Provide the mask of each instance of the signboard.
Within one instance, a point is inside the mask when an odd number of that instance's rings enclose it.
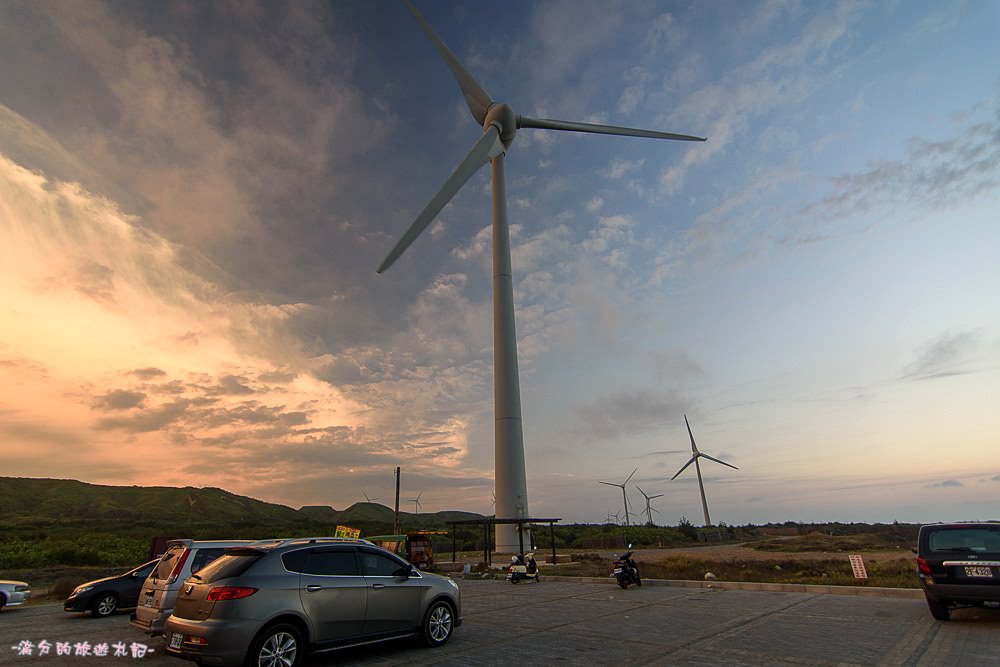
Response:
[[[360,529],[356,529],[352,528],[346,526],[338,525],[334,536],[340,538],[358,538],[360,535]]]
[[[869,579],[861,555],[850,555],[849,558],[853,571],[855,579]]]

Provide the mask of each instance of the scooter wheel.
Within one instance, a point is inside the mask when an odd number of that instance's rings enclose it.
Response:
[[[637,586],[641,586],[642,584],[641,579],[637,578],[636,580],[636,584]]]
[[[622,580],[618,582],[620,587],[623,589],[627,589],[628,583],[623,580]]]

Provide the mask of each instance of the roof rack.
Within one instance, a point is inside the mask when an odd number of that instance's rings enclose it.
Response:
[[[341,543],[373,545],[370,541],[359,538],[352,538],[323,536],[320,537],[277,538],[261,540],[247,546],[254,547],[261,546],[259,547],[269,546],[272,548],[277,548],[291,544],[298,543]]]

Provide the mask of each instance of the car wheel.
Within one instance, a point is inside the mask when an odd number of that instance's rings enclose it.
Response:
[[[431,606],[426,615],[423,624],[423,637],[426,644],[432,647],[437,647],[446,643],[451,636],[454,626],[454,618],[451,606],[447,602],[439,601]]]
[[[949,607],[946,601],[937,600],[927,597],[926,600],[931,613],[934,619],[941,621],[948,621],[950,617]]]
[[[0,609],[1,611],[6,604],[7,597],[2,593],[0,593]]]
[[[118,608],[118,598],[112,593],[105,593],[96,598],[91,608],[91,614],[95,617],[106,617],[114,613]]]
[[[287,624],[278,624],[267,629],[254,641],[245,661],[245,667],[294,667],[301,662],[303,644],[301,632],[294,626]]]

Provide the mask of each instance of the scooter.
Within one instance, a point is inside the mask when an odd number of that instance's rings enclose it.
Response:
[[[522,581],[533,580],[536,582],[540,581],[538,567],[532,553],[527,553],[527,559],[520,553],[512,557],[507,578],[512,584],[516,584]]]
[[[628,546],[629,551],[622,554],[613,564],[613,573],[619,586],[623,589],[627,588],[629,584],[642,585],[641,579],[637,565],[632,558],[631,543]]]

